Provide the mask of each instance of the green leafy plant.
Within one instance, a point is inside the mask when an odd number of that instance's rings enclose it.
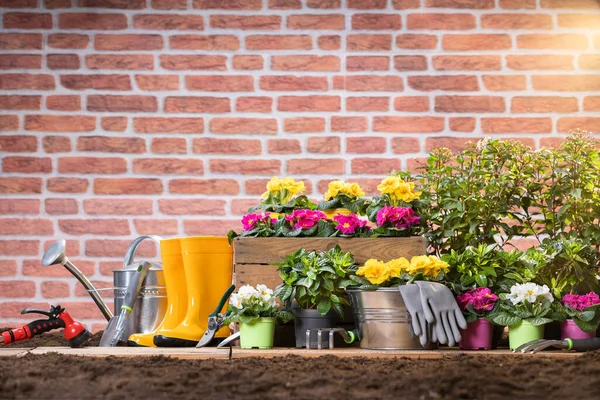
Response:
[[[498,325],[511,326],[519,323],[523,320],[526,320],[536,327],[554,321],[551,317],[553,311],[552,304],[554,299],[547,286],[542,286],[532,283],[514,284],[510,293],[501,293],[499,296],[501,300],[490,315],[491,321]]]
[[[225,325],[234,322],[251,323],[261,318],[274,318],[279,321],[284,323],[294,318],[293,313],[281,309],[277,304],[272,290],[265,285],[260,284],[255,288],[247,284],[240,288],[238,292],[231,295],[228,307],[228,311],[224,320]]]
[[[343,306],[349,305],[344,292],[339,283],[346,278],[348,269],[354,265],[354,259],[350,253],[343,252],[338,245],[326,252],[308,251],[302,248],[290,255],[286,256],[286,261],[279,264],[278,272],[283,282],[275,291],[275,295],[279,297],[288,310],[295,299],[301,309],[317,309],[320,314],[324,316],[332,309],[339,315],[343,317]]]

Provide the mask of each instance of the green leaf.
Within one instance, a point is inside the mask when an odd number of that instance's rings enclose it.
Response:
[[[599,322],[597,319],[594,319],[587,321],[582,320],[578,318],[573,318],[573,320],[578,327],[585,332],[591,333],[595,332],[598,328]]]
[[[538,318],[531,318],[527,319],[528,322],[535,326],[539,326],[552,322],[552,319],[540,317],[536,317]]]
[[[586,322],[592,321],[595,317],[596,316],[596,312],[594,311],[582,311],[579,315],[578,319],[579,319]]]
[[[500,312],[493,316],[492,320],[494,324],[504,326],[509,326],[514,325],[520,322],[521,318],[502,312]]]
[[[324,316],[330,311],[332,306],[332,302],[328,299],[321,299],[317,305],[317,309],[319,313],[323,316]]]

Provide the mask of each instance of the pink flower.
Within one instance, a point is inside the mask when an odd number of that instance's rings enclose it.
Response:
[[[376,221],[378,226],[383,226],[387,221],[389,212],[391,208],[392,207],[383,207],[377,214]]]
[[[465,310],[470,303],[475,310],[491,311],[494,307],[495,303],[499,297],[492,293],[489,288],[478,288],[470,290],[470,291],[457,296],[457,302],[462,310]]]
[[[339,224],[334,228],[347,235],[354,234],[356,230],[362,228],[366,225],[367,221],[361,220],[355,214],[351,214],[347,215],[338,214],[333,218]]]
[[[250,214],[244,215],[241,221],[243,226],[243,230],[246,231],[252,230],[256,225],[263,217],[259,214],[251,213],[253,214]]]
[[[405,229],[420,223],[420,217],[414,215],[414,211],[412,208],[398,207],[386,206],[379,211],[377,215],[377,225],[381,227],[388,224],[397,229]]]
[[[567,306],[575,310],[582,311],[586,308],[600,303],[600,297],[595,293],[591,292],[585,295],[567,294],[563,296],[562,301],[563,305]]]
[[[309,229],[317,225],[318,221],[322,219],[326,219],[326,216],[323,212],[304,209],[299,210],[295,210],[290,214],[285,217],[286,219],[294,229]]]
[[[468,304],[472,303],[472,295],[468,292],[467,292],[457,296],[457,302],[461,310],[465,310]]]

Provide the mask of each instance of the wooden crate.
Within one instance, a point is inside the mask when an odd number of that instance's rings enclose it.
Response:
[[[388,261],[395,258],[404,257],[409,259],[413,256],[426,254],[426,240],[422,237],[409,237],[407,238],[235,238],[234,243],[234,282],[238,288],[242,285],[249,284],[255,286],[262,283],[271,288],[275,288],[281,283],[276,264],[282,262],[285,256],[292,253],[301,248],[309,250],[328,250],[338,245],[345,251],[353,254],[357,263],[361,264],[370,258],[374,258],[384,261]]]

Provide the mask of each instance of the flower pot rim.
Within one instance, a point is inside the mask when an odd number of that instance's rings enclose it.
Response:
[[[385,287],[379,288],[375,290],[361,289],[346,289],[347,292],[396,292],[400,293],[399,290],[399,286],[395,286],[393,287]]]

